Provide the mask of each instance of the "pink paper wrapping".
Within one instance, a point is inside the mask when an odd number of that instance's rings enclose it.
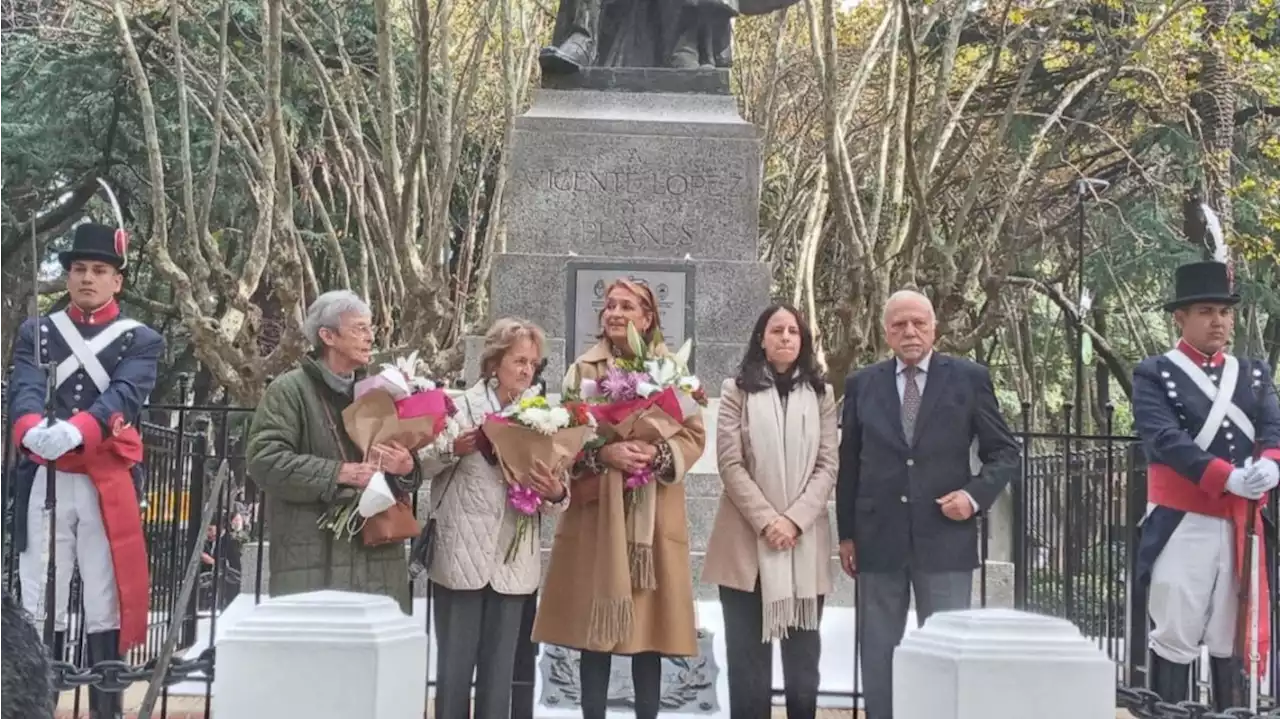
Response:
[[[417,393],[395,402],[395,406],[398,417],[405,419],[432,416],[436,417],[436,433],[442,432],[448,413],[448,399],[444,390],[436,389]]]

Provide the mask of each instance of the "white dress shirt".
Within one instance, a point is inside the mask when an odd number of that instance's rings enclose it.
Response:
[[[918,370],[915,379],[920,396],[923,397],[925,388],[927,381],[927,377],[932,356],[932,351],[915,364]],[[907,365],[903,362],[901,358],[896,358],[896,385],[900,403],[904,400],[906,378],[905,371]]]
[[[918,370],[914,379],[916,383],[921,398],[923,398],[928,378],[929,367],[932,357],[932,350],[915,365]],[[896,358],[896,385],[900,404],[904,398],[907,378],[905,372],[907,366],[901,358]],[[967,491],[961,490],[969,500],[975,513],[980,511],[979,505]]]

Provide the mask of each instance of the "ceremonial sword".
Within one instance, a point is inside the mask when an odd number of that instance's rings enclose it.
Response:
[[[36,606],[44,613],[43,642],[52,651],[54,644],[55,625],[56,585],[56,464],[53,459],[45,459],[46,491],[42,515],[46,540],[41,550],[46,568],[46,581],[43,596]],[[35,327],[33,339],[33,361],[44,369],[46,377],[44,419],[45,426],[52,427],[56,421],[55,416],[56,366],[53,362],[43,363],[41,354],[43,327],[39,307],[39,270],[40,260],[34,215],[31,221],[32,276],[32,298],[30,315]],[[54,661],[60,661],[63,657],[54,657]]]

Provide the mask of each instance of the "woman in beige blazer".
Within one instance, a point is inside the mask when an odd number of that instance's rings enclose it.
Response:
[[[433,714],[439,719],[505,719],[509,716],[512,676],[525,602],[538,588],[541,576],[541,522],[536,520],[508,560],[508,549],[517,531],[517,514],[507,500],[507,482],[491,451],[484,447],[479,428],[485,418],[536,392],[530,387],[545,344],[542,331],[534,324],[518,319],[501,319],[487,333],[480,359],[482,378],[457,400],[457,421],[462,431],[453,441],[430,445],[419,452],[419,461],[431,477],[431,512],[436,521],[436,544],[428,573],[433,594],[438,659]],[[530,484],[542,495],[541,513],[551,515],[562,513],[569,503],[567,477],[548,474],[530,476]],[[476,676],[474,715],[472,711],[472,674]]]
[[[780,639],[788,719],[811,719],[816,715],[820,650],[819,624],[825,595],[832,591],[830,564],[832,541],[826,505],[836,480],[838,437],[834,396],[816,363],[812,335],[799,310],[781,303],[767,309],[757,320],[738,376],[723,382],[717,429],[718,469],[724,488],[707,551],[703,581],[719,585],[725,625],[730,714],[736,719],[771,716],[772,641]]]

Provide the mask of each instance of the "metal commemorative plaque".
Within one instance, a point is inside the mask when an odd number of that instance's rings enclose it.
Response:
[[[694,334],[695,267],[689,263],[611,262],[569,261],[568,266],[566,309],[567,334],[565,346],[567,366],[598,341],[599,315],[605,304],[605,290],[612,281],[622,278],[650,287],[658,303],[661,327],[667,346],[674,351]],[[695,346],[689,362],[691,372],[696,366],[696,338]]]

